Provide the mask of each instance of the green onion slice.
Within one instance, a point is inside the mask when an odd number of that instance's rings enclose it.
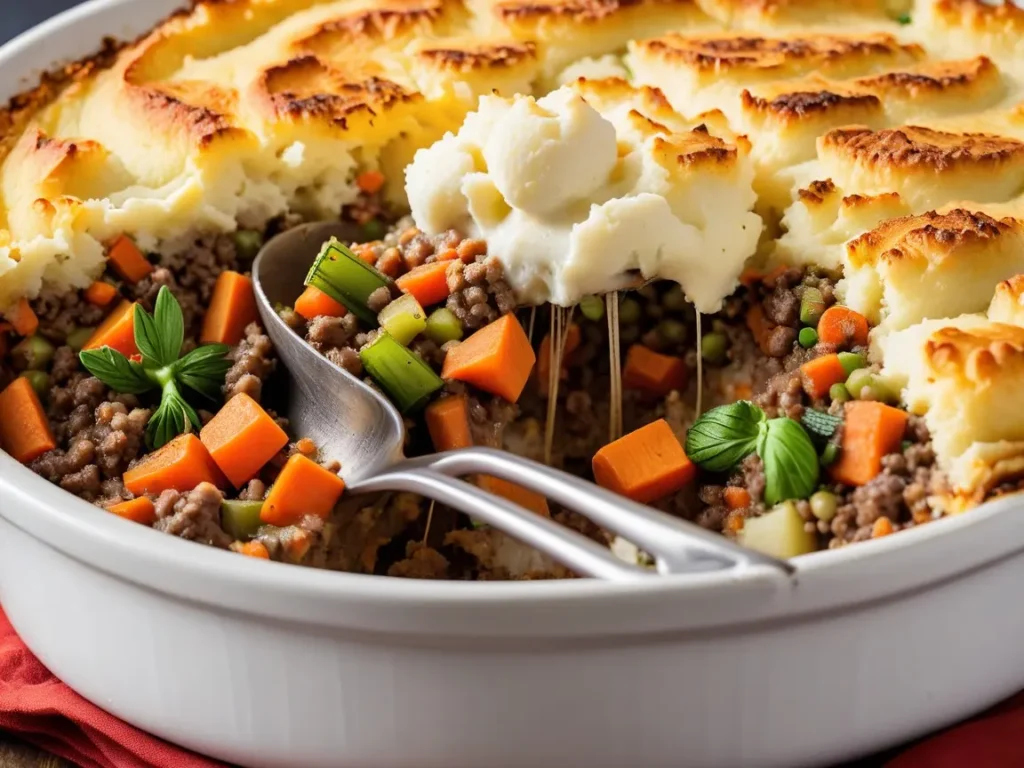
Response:
[[[419,356],[401,344],[385,331],[381,331],[375,339],[360,351],[360,358],[366,370],[388,395],[400,412],[407,413],[425,405],[431,395],[443,387],[444,382]]]
[[[401,344],[408,346],[411,341],[426,329],[427,325],[426,313],[413,295],[407,294],[392,302],[379,313],[378,318],[379,325]]]
[[[335,238],[325,243],[307,275],[305,284],[314,286],[342,304],[362,321],[374,328],[377,324],[377,315],[368,306],[369,296],[381,287],[392,288],[390,279],[362,260]]]

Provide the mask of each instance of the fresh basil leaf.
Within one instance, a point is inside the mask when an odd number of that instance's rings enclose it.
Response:
[[[817,452],[808,434],[797,421],[787,418],[777,418],[768,421],[762,438],[758,440],[757,451],[764,464],[765,484],[764,496],[766,503],[773,505],[785,500],[808,498],[817,486],[819,474],[819,462]]]
[[[211,400],[219,400],[226,373],[234,363],[226,357],[232,348],[223,344],[210,344],[193,350],[176,364],[176,376],[182,384]]]
[[[158,344],[162,361],[161,366],[171,364],[178,360],[184,339],[184,319],[179,303],[171,291],[165,285],[160,288],[155,304],[154,319],[158,335]]]
[[[736,466],[747,456],[755,450],[759,434],[766,419],[764,412],[757,406],[747,400],[709,410],[699,418],[687,433],[685,448],[687,456],[702,469],[713,472],[727,472]]]
[[[139,305],[135,305],[133,321],[134,325],[134,336],[136,345],[143,357],[144,366],[151,369],[160,369],[175,361],[163,362],[161,356],[158,330],[154,318]]]
[[[81,351],[79,356],[83,365],[90,373],[116,392],[124,394],[141,394],[154,388],[155,384],[146,374],[143,366],[129,360],[121,353],[106,346],[99,349]]]
[[[196,411],[181,396],[175,386],[165,387],[163,399],[160,406],[151,418],[147,430],[147,440],[153,449],[159,449],[175,438],[182,434],[198,430],[201,426],[201,420]]]

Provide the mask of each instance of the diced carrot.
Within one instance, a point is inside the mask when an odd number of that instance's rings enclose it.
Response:
[[[641,503],[648,503],[661,499],[680,490],[696,477],[696,466],[688,459],[682,446],[670,426],[663,418],[627,435],[601,448],[594,457],[592,462],[595,479],[599,485]]]
[[[295,447],[298,452],[308,457],[314,457],[317,453],[317,447],[313,440],[305,437],[297,440]]]
[[[295,454],[288,461],[278,476],[265,501],[261,513],[261,522],[281,527],[298,524],[306,515],[314,515],[326,519],[344,491],[345,484],[341,477],[300,454]]]
[[[511,402],[517,402],[536,362],[536,356],[524,331],[514,313],[509,313],[476,332],[463,342],[450,349],[447,353],[442,371],[442,379],[463,381]]]
[[[153,265],[149,262],[133,240],[126,235],[121,235],[111,244],[108,254],[108,261],[117,274],[130,283],[137,283],[151,273],[154,269]]]
[[[683,359],[675,356],[668,356],[657,353],[642,345],[636,344],[629,349],[622,375],[623,386],[628,389],[640,390],[656,396],[665,396],[671,392],[685,389],[687,382],[687,370]]]
[[[109,512],[123,518],[143,525],[150,526],[156,521],[156,515],[155,506],[151,499],[145,496],[140,497],[113,505],[107,508]]]
[[[134,331],[134,317],[135,303],[125,300],[120,303],[105,319],[90,338],[83,348],[85,350],[97,349],[108,346],[128,357],[138,354],[138,349],[135,342]]]
[[[297,313],[307,320],[312,320],[317,316],[343,317],[348,314],[347,308],[319,289],[314,286],[308,286],[303,293],[295,302],[294,308]]]
[[[110,283],[103,281],[95,281],[86,290],[84,295],[86,300],[93,305],[100,307],[105,307],[110,304],[117,295],[118,291],[116,287]]]
[[[243,339],[246,326],[258,320],[258,311],[251,278],[234,271],[226,270],[219,275],[215,285],[210,304],[206,312],[200,337],[200,344],[219,343],[235,346]]]
[[[258,541],[248,541],[250,542],[241,543],[236,550],[241,554],[253,558],[269,560],[270,558],[269,552],[264,544]]]
[[[21,298],[17,303],[12,310],[8,313],[7,317],[15,333],[25,337],[32,336],[38,330],[39,324],[38,318],[32,309],[27,299]]]
[[[356,184],[361,191],[367,194],[375,194],[382,188],[385,182],[385,177],[380,171],[374,170],[369,170],[359,174],[356,179]]]
[[[731,535],[736,536],[744,529],[745,517],[742,512],[735,510],[726,517],[724,528],[724,532]]]
[[[448,248],[434,255],[435,261],[443,261],[445,262],[455,260],[460,258],[458,251],[452,248]]]
[[[425,419],[435,450],[440,452],[473,446],[473,439],[470,429],[468,400],[466,395],[456,395],[437,400],[426,408]]]
[[[754,304],[747,312],[745,317],[746,323],[761,351],[767,354],[768,350],[767,344],[772,328],[771,323],[765,318],[762,306],[759,304]]]
[[[38,396],[27,377],[18,377],[0,393],[0,446],[19,462],[27,464],[56,447],[56,442]]]
[[[546,334],[539,347],[536,366],[538,387],[541,394],[547,394],[549,387],[551,351],[551,341],[550,334]],[[566,362],[579,347],[581,342],[581,328],[573,322],[569,327],[565,337],[563,352],[563,363],[560,375],[561,380],[568,379],[568,367]]]
[[[746,383],[741,383],[734,386],[733,393],[736,400],[750,400],[753,395],[753,389],[751,385]]]
[[[481,489],[510,501],[541,516],[550,518],[550,509],[546,498],[542,495],[529,490],[517,484],[492,476],[483,475],[478,477],[477,483]]]
[[[807,362],[800,368],[805,390],[814,398],[819,399],[828,395],[830,388],[835,384],[843,382],[846,378],[846,373],[840,361],[838,354],[833,353],[821,356]]]
[[[833,306],[826,310],[821,317],[818,324],[818,337],[820,342],[832,344],[842,347],[864,346],[868,344],[869,327],[866,318],[859,313],[847,307],[841,306]]]
[[[223,488],[225,482],[223,476],[204,445],[196,435],[189,433],[179,436],[157,451],[146,456],[123,475],[124,486],[135,495],[160,494],[165,490],[190,491],[204,481]]]
[[[368,244],[361,245],[355,245],[352,249],[353,253],[364,262],[372,266],[376,264],[378,257],[373,246]]]
[[[443,302],[450,294],[446,274],[449,263],[445,261],[434,261],[415,268],[398,278],[396,284],[400,290],[414,296],[421,306],[426,307]]]
[[[242,393],[231,398],[201,430],[200,439],[219,469],[235,487],[240,487],[255,476],[288,442],[288,435],[248,394]]]
[[[725,488],[723,496],[726,506],[731,510],[743,509],[749,507],[751,503],[751,497],[749,491],[740,487],[730,486]]]
[[[308,531],[297,527],[292,527],[288,529],[288,534],[282,537],[282,545],[285,555],[285,561],[293,563],[300,563],[305,558],[312,546],[313,541],[312,536]],[[386,543],[388,539],[381,539],[381,544]]]
[[[853,486],[863,486],[880,474],[882,467],[882,458],[898,449],[904,434],[908,419],[907,412],[891,406],[872,401],[856,401],[845,404],[845,420],[839,458],[829,469],[834,481]]]
[[[878,538],[893,534],[894,528],[890,519],[886,517],[880,517],[873,523],[871,538]]]
[[[749,267],[744,269],[740,276],[739,281],[741,284],[749,288],[760,282],[767,283],[775,279],[789,268],[785,265],[778,265],[767,272],[765,272],[757,268]]]

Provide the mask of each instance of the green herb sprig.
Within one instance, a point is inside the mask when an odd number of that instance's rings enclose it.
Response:
[[[766,482],[764,496],[767,504],[775,504],[783,500],[807,498],[816,488],[820,470],[818,454],[809,434],[800,423],[788,418],[768,419],[763,410],[748,400],[734,403],[709,410],[698,419],[688,432],[685,447],[687,456],[704,470],[719,473],[730,472],[755,451],[763,460]]]
[[[219,399],[225,376],[232,363],[227,357],[230,347],[223,344],[204,345],[180,358],[184,337],[184,319],[179,303],[167,287],[163,286],[159,291],[152,316],[137,304],[134,310],[134,339],[142,358],[140,363],[109,347],[80,352],[80,360],[86,369],[110,388],[122,394],[143,394],[156,389],[161,389],[161,402],[149,421],[146,433],[147,443],[154,449],[161,447],[179,435],[192,431],[200,426],[200,417],[185,397],[183,390],[188,390],[215,402]]]

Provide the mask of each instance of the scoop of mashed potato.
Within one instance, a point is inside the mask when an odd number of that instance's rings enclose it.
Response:
[[[521,302],[572,305],[585,295],[621,289],[641,279],[670,279],[679,283],[700,312],[715,312],[734,288],[746,259],[754,253],[763,223],[754,212],[753,169],[744,143],[731,144],[710,134],[705,127],[688,125],[654,89],[630,87],[621,78],[595,81],[578,80],[541,98],[484,96],[457,132],[418,152],[406,172],[406,190],[415,223],[430,234],[453,228],[488,241],[489,252],[499,257]]]

